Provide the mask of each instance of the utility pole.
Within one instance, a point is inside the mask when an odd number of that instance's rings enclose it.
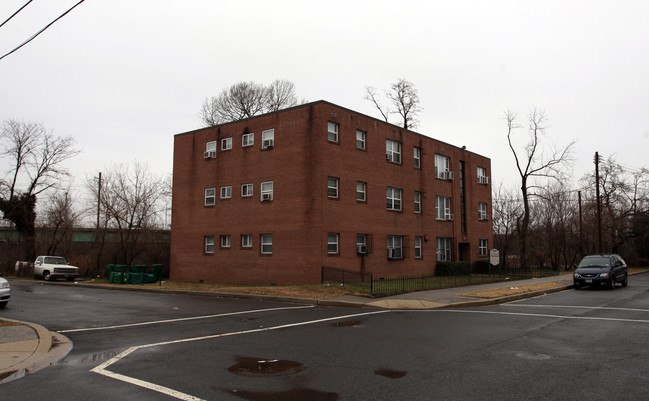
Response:
[[[96,223],[97,233],[99,232],[100,216],[100,204],[101,196],[102,178],[102,174],[103,173],[99,172],[98,183],[98,187],[97,208],[97,212]]]
[[[583,229],[582,208],[582,204],[581,191],[578,191],[578,195],[579,217],[579,251],[580,257],[584,257],[584,244]]]
[[[595,154],[595,164],[596,194],[597,214],[598,236],[598,253],[602,253],[602,240],[601,217],[601,204],[600,200],[599,177],[599,155],[597,151]]]
[[[99,171],[98,184],[97,210],[96,225],[95,245],[98,250],[97,257],[97,261],[96,265],[95,274],[100,271],[101,258],[101,254],[103,246],[103,239],[101,242],[101,246],[97,246],[97,242],[99,241],[100,225],[100,213],[101,197],[102,177],[102,173]]]

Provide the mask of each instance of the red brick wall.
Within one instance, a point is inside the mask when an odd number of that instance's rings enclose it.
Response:
[[[486,239],[492,247],[491,220],[478,222],[477,201],[488,203],[488,214],[491,210],[490,185],[477,185],[476,166],[484,167],[491,176],[490,159],[325,102],[316,102],[294,108],[237,122],[177,135],[174,142],[174,174],[171,261],[171,280],[184,281],[267,283],[287,284],[319,282],[321,266],[360,270],[361,256],[356,253],[356,233],[372,234],[372,252],[364,257],[365,270],[380,275],[433,274],[436,261],[436,236],[454,237],[455,259],[459,242],[469,243],[469,261],[478,260],[478,238]],[[387,260],[387,235],[403,235],[408,237],[408,250],[403,260]],[[467,206],[467,233],[460,232],[459,161],[465,162]],[[435,216],[435,198],[438,194],[452,197],[452,212],[458,217],[453,221],[436,221]],[[450,181],[436,179],[434,173],[434,153],[449,157],[456,180]],[[386,186],[402,188],[402,211],[386,211]],[[385,161],[386,138],[402,142],[401,164]],[[260,183],[264,181],[274,181],[274,198],[272,202],[260,202]],[[261,150],[261,130],[275,129],[275,147],[271,150]],[[260,254],[260,234],[273,233],[273,252],[271,256]],[[330,175],[339,178],[339,199],[327,199],[327,179]],[[327,236],[329,232],[340,233],[339,254],[327,254]],[[217,158],[209,160],[203,158],[206,141],[218,140]],[[204,188],[216,187],[217,197],[215,207],[204,207]],[[327,138],[327,121],[339,123],[339,142],[331,143]],[[356,180],[367,182],[367,203],[356,202]],[[414,259],[414,235],[425,236],[422,259]],[[366,151],[356,149],[356,128],[367,132]],[[215,235],[215,254],[204,254],[204,235]],[[423,192],[421,215],[413,213],[414,190]],[[255,144],[242,149],[241,138],[244,131],[255,133]],[[240,198],[241,185],[245,183],[253,183],[254,195],[250,198]],[[413,167],[413,146],[422,147],[421,169]],[[241,249],[241,234],[253,234],[253,249]],[[219,237],[222,233],[231,235],[231,248],[219,250]],[[219,200],[219,187],[232,185],[232,199]],[[221,151],[220,138],[233,137],[232,150]]]

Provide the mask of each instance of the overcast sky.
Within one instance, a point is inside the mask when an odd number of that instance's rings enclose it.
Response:
[[[312,1],[115,0],[86,0],[29,44],[0,61],[0,120],[39,121],[57,135],[74,137],[82,153],[66,164],[76,178],[74,188],[81,188],[84,180],[117,163],[147,162],[158,175],[172,173],[173,135],[201,127],[197,113],[204,99],[241,80],[267,84],[276,78],[294,81],[298,96],[312,102],[321,99],[376,117],[381,117],[364,97],[365,85],[384,89],[401,77],[415,84],[423,107],[417,132],[492,158],[492,180],[517,187],[514,159],[507,146],[504,110],[518,111],[522,124],[532,106],[544,110],[551,121],[546,142],[564,145],[576,139],[574,180],[592,171],[594,152],[614,157],[625,166],[635,169],[649,165],[649,2],[645,0],[445,1]],[[78,2],[74,0],[35,0],[0,30],[0,56],[8,52]],[[17,10],[28,0],[1,0],[0,23]],[[7,163],[0,163],[4,175]]]

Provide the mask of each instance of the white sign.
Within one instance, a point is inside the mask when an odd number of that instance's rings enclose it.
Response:
[[[499,252],[497,249],[493,249],[490,253],[490,264],[494,266],[495,266],[499,265],[500,261],[500,257]]]

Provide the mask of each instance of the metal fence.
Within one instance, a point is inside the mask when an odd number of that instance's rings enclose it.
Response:
[[[512,280],[546,277],[561,273],[552,269],[538,268],[512,268],[501,270],[496,268],[485,274],[479,274],[448,276],[409,276],[387,277],[376,277],[370,272],[361,272],[329,267],[322,267],[322,283],[336,283],[345,285],[367,293],[372,296],[384,296],[417,291],[476,285]]]

